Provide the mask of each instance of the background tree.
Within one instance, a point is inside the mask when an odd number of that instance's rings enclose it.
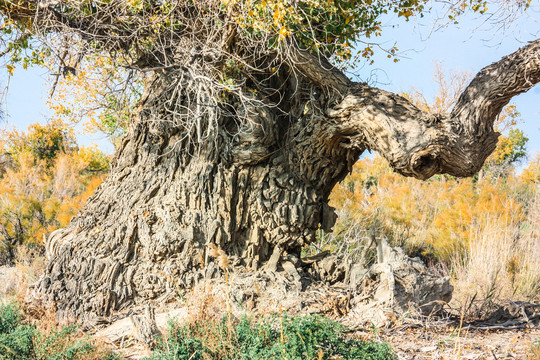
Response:
[[[68,225],[70,220],[79,210],[87,199],[101,182],[108,169],[109,159],[95,148],[78,148],[70,129],[60,122],[56,121],[44,125],[32,124],[26,132],[16,131],[4,131],[0,137],[2,141],[1,156],[6,159],[6,166],[0,174],[0,263],[10,263],[16,260],[27,260],[16,257],[18,253],[23,254],[28,250],[35,255],[42,254],[44,250],[44,239],[54,230]]]
[[[220,275],[219,258],[225,257],[228,268],[275,271],[284,260],[301,270],[300,249],[313,241],[317,228],[331,230],[337,216],[327,202],[331,189],[345,176],[365,149],[377,150],[399,174],[426,179],[439,172],[463,177],[475,174],[495,147],[499,134],[492,129],[495,118],[512,97],[527,90],[540,80],[539,41],[535,41],[482,70],[463,92],[449,114],[433,114],[422,111],[402,97],[350,80],[340,69],[354,59],[351,43],[364,43],[357,55],[369,59],[375,48],[368,40],[381,32],[381,15],[392,11],[405,19],[429,10],[425,1],[255,1],[213,0],[183,2],[145,0],[100,2],[77,0],[59,1],[0,1],[4,17],[7,49],[13,62],[39,62],[48,51],[56,60],[60,74],[76,74],[83,58],[96,54],[108,57],[115,66],[140,72],[144,87],[126,136],[118,147],[110,175],[69,226],[50,235],[47,245],[48,268],[38,288],[62,310],[76,316],[86,313],[103,316],[149,300],[164,301],[173,297],[176,289],[190,287],[201,278]],[[466,11],[486,12],[484,1],[452,2],[447,9],[451,20]],[[528,7],[528,3],[516,2],[518,8]]]
[[[538,202],[540,195],[533,173],[539,174],[534,161],[519,176],[510,169],[504,177],[486,175],[480,179],[471,178],[459,179],[444,175],[437,175],[426,181],[403,177],[393,172],[385,160],[378,157],[361,159],[353,169],[352,173],[335,188],[330,197],[330,204],[336,208],[339,216],[332,233],[320,233],[316,241],[307,248],[309,256],[326,250],[348,259],[369,264],[375,261],[375,253],[366,250],[373,236],[387,238],[392,244],[400,246],[412,257],[420,256],[436,273],[451,276],[455,290],[454,297],[458,304],[467,296],[494,301],[515,298],[538,299],[540,284],[540,261],[538,256]]]

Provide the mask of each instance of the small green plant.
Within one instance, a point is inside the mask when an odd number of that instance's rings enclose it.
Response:
[[[258,360],[267,359],[312,359],[316,360],[335,359],[391,360],[396,358],[388,344],[347,338],[344,334],[346,329],[339,324],[319,316],[302,316],[294,317],[282,316],[268,319],[255,321],[248,318],[238,320],[227,317],[218,322],[205,320],[182,325],[171,323],[167,340],[159,343],[151,359],[156,360],[169,360],[228,359]]]
[[[27,324],[24,321],[22,312],[15,304],[0,305],[0,360],[66,360],[105,359],[109,360],[118,359],[113,353],[97,351],[97,348],[81,338],[76,336],[77,331],[76,327],[72,325],[63,327],[53,331],[48,334],[44,334],[38,330],[35,326]]]
[[[375,323],[371,323],[370,327],[369,327],[371,332],[374,336],[378,336],[380,332],[380,328]]]

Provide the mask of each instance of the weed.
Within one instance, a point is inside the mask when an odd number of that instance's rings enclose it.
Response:
[[[371,332],[374,336],[378,336],[380,333],[380,328],[376,325],[378,324],[372,323],[371,322],[370,329]]]

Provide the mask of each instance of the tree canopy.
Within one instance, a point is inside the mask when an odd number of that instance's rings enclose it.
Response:
[[[172,1],[133,0],[127,1],[90,1],[86,0],[50,1],[21,1],[3,0],[0,5],[4,18],[3,33],[10,36],[5,41],[5,53],[10,52],[14,63],[28,58],[37,61],[45,54],[38,52],[27,53],[34,47],[31,38],[52,33],[67,33],[78,36],[77,40],[85,42],[86,51],[102,51],[119,52],[129,60],[128,64],[155,66],[169,66],[173,64],[167,51],[169,46],[182,37],[196,36],[202,51],[221,52],[236,53],[240,65],[256,65],[257,55],[288,57],[291,47],[320,53],[339,62],[351,59],[351,47],[358,41],[367,45],[360,54],[368,59],[373,52],[372,45],[376,44],[368,40],[381,34],[381,18],[388,13],[394,13],[406,19],[429,12],[433,4],[424,0],[375,1],[327,0],[292,1],[282,0],[255,1],[248,0]],[[488,11],[487,0],[455,0],[446,4],[447,19],[453,20],[466,11],[484,13]],[[530,6],[530,0],[504,4],[521,9]],[[255,56],[242,56],[237,50],[242,48]],[[236,44],[229,44],[233,37]]]
[[[423,0],[374,0],[362,1],[340,0],[272,0],[264,1],[242,0],[207,0],[181,1],[161,0],[97,1],[79,0],[57,1],[24,1],[2,0],[0,4],[2,40],[4,48],[0,52],[7,60],[6,67],[11,74],[20,63],[24,68],[34,64],[46,65],[56,77],[67,76],[85,70],[84,61],[100,62],[100,66],[123,72],[122,76],[100,73],[101,80],[109,83],[107,96],[103,95],[99,105],[109,111],[101,119],[100,129],[114,135],[118,124],[125,124],[125,118],[110,116],[132,106],[135,102],[116,95],[127,90],[125,82],[138,81],[152,70],[188,68],[199,81],[194,93],[206,105],[183,111],[175,108],[172,99],[164,103],[162,110],[173,114],[174,120],[192,130],[197,141],[216,135],[218,112],[233,115],[249,127],[251,106],[272,104],[281,111],[301,116],[314,95],[330,88],[336,91],[339,75],[332,79],[319,73],[334,66],[350,68],[361,62],[370,61],[376,51],[384,51],[391,58],[396,56],[397,47],[381,47],[376,41],[382,30],[382,21],[387,14],[394,13],[405,20],[428,13],[436,6],[442,7],[446,22],[456,22],[462,14],[469,12],[497,14],[523,11],[530,6],[530,0],[488,3],[484,0],[456,0],[440,3]],[[192,118],[207,114],[212,125],[193,123]],[[293,106],[286,101],[294,94],[298,102]],[[302,78],[310,78],[312,84],[307,87]],[[230,105],[238,109],[231,114]]]

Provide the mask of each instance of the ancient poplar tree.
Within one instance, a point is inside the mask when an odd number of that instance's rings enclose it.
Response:
[[[126,136],[117,150],[111,173],[69,226],[53,233],[46,244],[47,270],[38,288],[62,310],[77,316],[85,313],[104,315],[150,300],[164,300],[180,288],[190,288],[198,278],[217,276],[221,268],[277,270],[284,259],[298,266],[301,248],[312,241],[318,228],[330,230],[336,218],[332,208],[326,205],[330,191],[347,174],[360,155],[368,149],[377,151],[402,175],[425,179],[439,172],[463,177],[475,174],[496,146],[498,135],[493,129],[494,119],[512,97],[526,91],[540,81],[540,41],[533,42],[480,71],[464,92],[450,114],[425,114],[400,96],[351,80],[336,66],[351,60],[351,45],[372,38],[380,32],[380,17],[390,11],[406,18],[428,11],[424,0],[265,0],[2,0],[4,54],[13,61],[40,62],[43,55],[57,60],[62,73],[76,72],[81,59],[107,55],[117,66],[143,73],[144,91]],[[457,1],[448,9],[451,17],[463,11],[485,11],[483,1]],[[374,47],[362,44],[359,56],[369,57]]]

